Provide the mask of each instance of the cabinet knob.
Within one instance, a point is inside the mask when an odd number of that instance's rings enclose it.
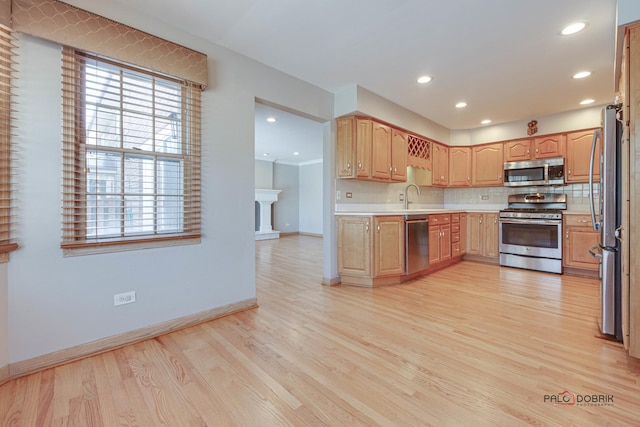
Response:
[[[568,169],[568,175],[571,175],[571,169]]]
[[[377,227],[377,232],[380,232],[381,229],[379,224]]]
[[[479,224],[482,224],[483,222],[481,218],[479,221]]]
[[[527,150],[527,155],[530,155],[530,150]]]
[[[350,162],[347,162],[347,166],[346,164],[347,168],[347,170],[350,170],[351,168]]]
[[[397,173],[397,169],[398,168],[394,167],[394,173]]]
[[[537,154],[539,151],[539,150],[537,147],[535,151]]]
[[[362,162],[360,161],[358,161],[358,170],[362,170]]]
[[[390,164],[389,166],[389,172],[391,173],[393,170],[392,166]]]
[[[498,217],[494,218],[494,224],[497,224],[497,218]]]
[[[566,238],[568,241],[569,237],[569,233],[567,230],[566,234]]]

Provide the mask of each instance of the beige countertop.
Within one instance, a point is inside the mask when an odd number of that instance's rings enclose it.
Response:
[[[387,216],[419,214],[435,214],[458,213],[463,212],[470,213],[495,213],[499,211],[496,209],[410,209],[406,210],[403,209],[399,210],[368,211],[339,211],[335,212],[335,216]]]

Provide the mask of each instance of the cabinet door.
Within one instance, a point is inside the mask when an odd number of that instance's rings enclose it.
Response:
[[[589,250],[593,245],[597,245],[599,241],[599,234],[592,229],[585,227],[566,227],[565,232],[565,242],[563,250],[563,265],[566,267],[571,267],[590,270],[598,270],[599,266],[598,260],[590,255]]]
[[[432,184],[439,186],[446,186],[448,182],[449,168],[449,148],[443,145],[435,143],[432,144],[433,154],[433,165]]]
[[[467,230],[467,214],[461,212],[460,217],[460,237],[461,235],[459,249],[460,247],[460,255],[464,255],[466,252]]]
[[[430,224],[429,231],[429,263],[432,265],[438,263],[440,260],[440,227],[438,226],[432,227]]]
[[[376,179],[389,180],[391,177],[391,131],[390,127],[380,123],[373,122],[372,129],[372,177]]]
[[[471,151],[470,147],[449,147],[449,186],[458,187],[469,186],[471,183]]]
[[[534,138],[534,154],[533,159],[563,156],[565,151],[564,147],[565,145],[565,134],[556,134],[554,135],[550,135]]]
[[[504,162],[513,161],[522,161],[531,159],[531,139],[522,139],[520,140],[508,141],[504,143]]]
[[[490,213],[488,214],[484,214],[484,221],[485,225],[484,232],[484,242],[483,255],[487,257],[491,257],[495,258],[499,256],[499,234],[498,213]]]
[[[337,143],[336,158],[336,172],[338,178],[354,178],[356,175],[355,159],[356,155],[355,151],[356,147],[355,122],[355,118],[351,117],[341,118],[336,120]]]
[[[483,255],[484,222],[483,213],[467,213],[466,218],[467,238],[466,253],[474,255]]]
[[[472,147],[472,186],[499,186],[503,184],[503,176],[502,178],[504,164],[503,159],[503,143],[499,143]]]
[[[391,151],[392,169],[391,178],[393,181],[406,182],[407,178],[407,134],[404,132],[396,129],[392,129],[392,138]]]
[[[440,261],[445,261],[451,259],[452,255],[451,244],[452,246],[451,237],[451,225],[444,225],[440,227]]]
[[[347,216],[340,216],[338,219],[338,273],[347,275],[369,277],[371,276],[371,237],[372,219],[369,217]]]
[[[588,182],[589,178],[589,171],[591,150],[594,130],[573,132],[567,134],[567,155],[565,164],[566,176],[566,183]],[[599,162],[596,157],[594,164],[594,179],[597,183],[599,179]],[[598,139],[596,146],[596,154],[599,153],[600,145],[600,139]]]
[[[404,274],[405,254],[405,245],[404,240],[405,236],[404,227],[404,218],[399,216],[375,217],[374,258],[374,262],[375,270],[374,277]]]
[[[356,128],[356,176],[359,178],[371,178],[372,156],[372,120],[368,119],[357,119],[355,124]]]

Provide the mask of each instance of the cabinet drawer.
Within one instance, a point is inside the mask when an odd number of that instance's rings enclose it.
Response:
[[[451,226],[451,232],[454,233],[459,233],[460,231],[460,226],[458,222],[458,224],[454,223]]]
[[[452,256],[459,256],[460,254],[460,243],[458,242],[452,244]]]
[[[438,214],[436,215],[429,215],[429,220],[430,226],[436,225],[449,224],[451,220],[450,215],[448,214]]]
[[[460,221],[460,214],[451,214],[451,222],[454,223],[459,223]]]
[[[460,233],[458,232],[452,232],[451,237],[451,242],[454,243],[459,242],[460,240]]]
[[[592,228],[592,223],[590,215],[564,215],[565,226],[573,226],[588,227]]]

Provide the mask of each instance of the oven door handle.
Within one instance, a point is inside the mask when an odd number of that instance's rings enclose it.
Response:
[[[554,225],[558,225],[562,223],[562,221],[557,219],[528,219],[506,218],[501,218],[499,223],[514,224],[533,224]]]

